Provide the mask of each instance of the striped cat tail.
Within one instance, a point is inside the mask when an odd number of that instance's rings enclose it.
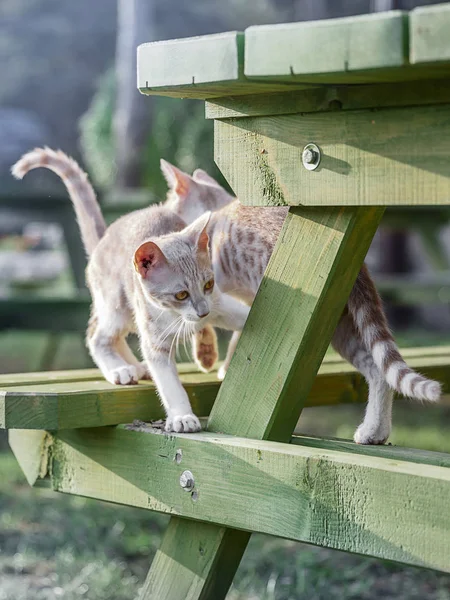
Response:
[[[87,254],[91,254],[106,230],[106,225],[94,192],[86,174],[80,167],[77,162],[61,151],[55,151],[49,148],[37,148],[25,154],[11,168],[12,175],[18,179],[22,179],[27,172],[40,167],[44,167],[51,170],[61,178],[67,189],[74,206],[83,241]]]
[[[404,396],[415,399],[435,402],[439,400],[442,392],[440,384],[419,374],[408,366],[401,355],[389,329],[379,295],[365,265],[364,264],[349,297],[348,308],[358,332],[380,371],[384,374],[386,381],[391,388]]]

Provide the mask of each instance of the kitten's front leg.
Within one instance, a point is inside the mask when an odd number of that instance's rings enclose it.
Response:
[[[211,323],[216,326],[223,329],[235,331],[242,331],[250,311],[250,307],[243,303],[226,294],[221,293],[219,297],[215,299],[214,308],[214,314],[211,320]]]
[[[218,359],[218,348],[216,332],[211,325],[207,324],[204,328],[193,334],[192,339],[192,344],[193,356],[196,363],[200,370],[206,373],[212,370]]]
[[[175,362],[170,351],[172,337],[159,347],[153,342],[149,333],[141,333],[142,349],[152,378],[156,386],[167,416],[165,428],[167,432],[171,431],[185,433],[201,431],[200,421],[193,413],[188,396],[180,381]]]

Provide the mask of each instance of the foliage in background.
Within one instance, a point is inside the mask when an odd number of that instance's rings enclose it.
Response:
[[[164,158],[191,174],[195,168],[202,167],[226,186],[226,183],[213,160],[213,122],[204,118],[204,102],[160,97],[152,97],[147,100],[153,113],[152,127],[142,158],[142,186],[150,189],[155,196],[160,199],[164,198],[166,191],[166,184],[161,174],[159,164],[160,158]],[[115,76],[114,69],[110,69],[100,78],[97,91],[87,111],[80,120],[80,143],[83,157],[95,185],[101,189],[106,190],[113,188],[115,178],[113,124],[115,89]]]

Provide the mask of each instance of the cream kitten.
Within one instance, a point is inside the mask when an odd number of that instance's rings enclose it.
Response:
[[[358,369],[368,382],[369,390],[368,403],[364,420],[355,433],[354,440],[362,444],[383,444],[390,435],[393,392],[396,391],[405,396],[421,400],[438,401],[441,394],[440,384],[418,374],[405,363],[389,330],[381,301],[367,268],[364,264],[355,283],[332,340],[332,345],[338,352]],[[211,241],[212,261],[216,282],[221,291],[249,304],[253,301],[287,213],[288,209],[284,207],[268,208],[244,207],[236,200],[211,215],[207,230]],[[239,332],[235,332],[231,341],[226,360],[219,376],[224,376],[239,338]],[[186,192],[180,200],[179,214],[183,214],[189,222],[189,211],[190,195]],[[193,221],[200,224],[205,221]]]
[[[44,166],[54,171],[63,179],[74,205],[86,251],[90,256],[87,272],[87,278],[93,301],[87,336],[87,344],[94,360],[107,380],[116,384],[130,384],[145,376],[147,368],[156,385],[167,415],[166,431],[191,432],[200,430],[200,422],[193,412],[186,392],[180,382],[174,359],[175,346],[179,341],[197,333],[196,347],[211,346],[212,324],[224,329],[242,329],[248,313],[248,307],[229,296],[224,295],[215,284],[209,255],[206,228],[209,212],[189,226],[169,206],[154,206],[134,212],[119,219],[107,229],[91,185],[77,163],[62,153],[46,149],[37,149],[23,156],[11,170],[20,179],[31,169]],[[136,359],[125,340],[129,332],[138,332],[145,361],[144,366]],[[178,201],[183,197],[182,191],[175,186]],[[191,190],[200,184],[191,179]],[[167,177],[170,170],[167,163],[163,163]],[[206,202],[207,194],[199,203]]]

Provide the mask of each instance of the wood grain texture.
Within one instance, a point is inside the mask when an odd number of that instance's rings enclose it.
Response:
[[[275,115],[316,112],[338,112],[342,110],[354,110],[372,108],[419,106],[424,105],[450,103],[450,81],[446,78],[407,82],[368,84],[360,85],[320,86],[302,90],[287,91],[280,93],[255,94],[238,96],[228,96],[207,101],[205,107],[205,115],[207,119],[241,118],[248,116],[271,116]]]
[[[163,413],[152,382],[142,382],[135,387],[114,386],[105,381],[96,369],[39,373],[0,375],[0,429],[36,429],[51,430],[107,426],[131,422],[135,419],[149,421],[162,418]],[[367,389],[361,374],[336,354],[325,357],[304,406],[326,406],[351,403],[365,403],[367,398]],[[201,374],[196,371],[196,366],[192,364],[180,364],[179,369],[182,380],[197,414],[206,418],[209,414],[220,386],[215,373]],[[412,367],[427,376],[442,382],[445,390],[450,390],[450,347],[431,348],[410,348],[403,351],[404,357]],[[413,293],[410,285],[401,297]],[[437,297],[438,291],[435,285],[433,291]]]
[[[114,386],[105,381],[96,369],[38,373],[0,375],[0,429],[36,429],[51,430],[107,426],[130,422],[136,419],[147,421],[163,418],[163,413],[152,382],[142,382],[135,387]],[[367,388],[361,375],[350,365],[336,354],[325,357],[304,406],[326,406],[350,403],[365,403],[367,396]],[[216,378],[216,373],[202,374],[198,373],[194,364],[179,365],[182,380],[197,414],[204,417],[208,417],[221,384]],[[445,390],[450,390],[450,347],[432,348],[408,348],[403,353],[408,364],[428,377],[442,381]],[[404,293],[412,293],[409,286]]]
[[[251,310],[239,343],[209,419],[208,428],[214,431],[226,431],[227,422],[233,421],[233,434],[261,439],[288,441],[312,386],[317,372],[355,279],[383,213],[383,209],[348,209],[344,208],[314,209],[292,209],[287,217]]]
[[[215,120],[215,160],[242,203],[248,205],[307,205],[311,206],[340,205],[366,206],[421,205],[449,205],[450,198],[450,105],[438,105],[434,107],[421,107],[382,109],[375,111],[342,111],[338,113],[316,113],[219,120]],[[315,171],[307,171],[302,164],[302,151],[306,144],[312,142],[318,144],[322,154],[321,164]]]
[[[13,428],[28,429],[48,429],[53,430],[66,428],[95,427],[131,422],[136,419],[149,420],[164,418],[164,413],[153,382],[141,382],[135,386],[115,386],[105,381],[99,373],[93,370],[82,371],[77,379],[75,370],[72,375],[69,371],[66,380],[60,378],[56,381],[31,381],[19,382],[8,376],[7,385],[0,383],[0,427],[9,429]],[[205,374],[193,371],[193,364],[190,371],[179,374],[196,414],[203,416],[209,413],[219,388],[216,373]],[[26,379],[26,375],[18,378]]]
[[[115,429],[60,431],[54,439],[51,450],[51,482],[55,490],[136,506],[207,522],[207,526],[182,521],[188,534],[175,551],[179,535],[165,539],[158,555],[161,576],[159,586],[146,597],[198,598],[184,582],[192,580],[192,571],[200,581],[208,576],[219,536],[210,523],[241,529],[260,532],[338,549],[449,571],[450,517],[446,502],[450,491],[450,467],[423,465],[414,450],[401,449],[401,458],[396,457],[397,448],[372,448],[368,456],[365,449],[349,444],[354,451],[348,452],[340,441],[313,442],[299,438],[298,443],[287,445],[208,433],[187,436],[154,434]],[[196,496],[183,490],[179,483],[180,475],[186,468],[194,474]],[[173,460],[178,449],[182,454],[181,464]],[[172,565],[183,578],[174,580]],[[437,455],[435,462],[448,461],[448,457]],[[199,530],[204,544],[197,545]],[[156,589],[162,589],[162,596],[154,595]],[[181,594],[176,590],[175,581],[181,586]]]
[[[304,76],[338,74],[345,81],[353,82],[352,73],[369,72],[367,76],[369,81],[377,81],[377,69],[382,70],[407,65],[407,20],[406,13],[399,11],[391,11],[384,13],[314,21],[249,27],[245,32],[245,75],[249,77],[264,77],[283,78],[290,81],[301,80]]]
[[[244,34],[236,31],[210,35],[142,44],[138,48],[138,87],[142,94],[155,94],[176,97],[202,99],[232,94],[249,94],[256,88],[260,94],[290,88],[290,84],[282,82],[250,82],[244,75]],[[300,89],[305,86],[297,85]]]
[[[384,209],[345,209],[292,210],[286,219],[229,369],[208,421],[208,429],[250,437],[287,441],[291,436],[350,290]],[[210,570],[199,575],[193,572],[188,583],[191,597],[219,600],[225,597],[248,540],[241,532],[217,528],[216,536],[204,551],[215,553],[216,557],[210,564]],[[183,564],[172,559],[188,532],[181,520],[173,518],[169,524],[167,535],[172,542],[164,547],[169,559],[159,551],[146,579],[150,590],[157,585],[166,569],[167,560],[171,562],[170,577],[176,580],[184,575]],[[173,596],[168,583],[159,593],[161,600],[184,600],[181,595]],[[208,592],[209,583],[220,580],[221,584],[212,595]],[[199,542],[205,535],[200,527],[195,539]],[[308,256],[308,262],[301,262],[301,256]]]
[[[410,60],[411,64],[450,62],[450,4],[442,4],[440,5],[416,8],[409,14],[410,34]]]
[[[225,84],[242,79],[243,71],[243,57],[244,35],[238,32],[228,32],[198,37],[171,40],[141,44],[137,49],[138,88],[143,89],[202,84],[206,83]]]
[[[48,432],[40,430],[23,430],[16,429],[8,431],[8,442],[29,484],[33,486],[43,486],[48,472],[49,448],[52,442],[52,438]]]

